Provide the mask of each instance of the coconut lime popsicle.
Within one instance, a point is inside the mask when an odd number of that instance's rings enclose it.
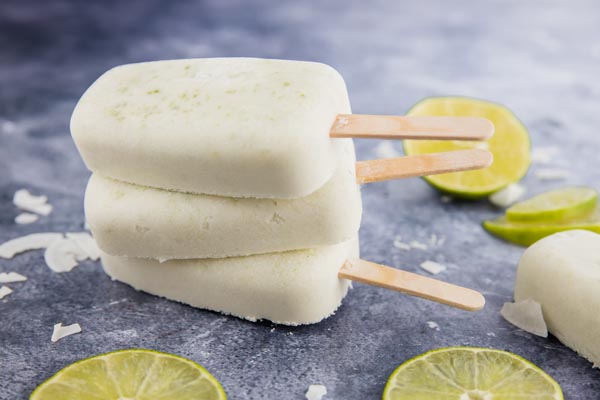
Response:
[[[335,245],[306,250],[217,259],[170,260],[160,264],[157,260],[101,255],[104,269],[112,278],[130,285],[139,290],[201,308],[229,314],[253,321],[265,319],[281,324],[296,325],[315,323],[331,315],[339,306],[349,287],[349,281],[338,277],[338,271],[347,258],[358,257],[358,241],[356,237],[349,241]]]
[[[598,366],[600,362],[600,320],[597,316],[600,312],[600,235],[589,231],[581,230],[572,230],[554,234],[538,241],[526,250],[519,263],[514,297],[517,302],[531,299],[541,304],[543,315],[549,331],[562,342]]]
[[[89,182],[85,198],[86,219],[99,246],[108,254],[160,259],[217,258],[310,248],[335,244],[349,240],[355,236],[359,229],[362,213],[360,189],[356,182],[354,146],[351,139],[337,139],[334,144],[337,155],[337,168],[332,178],[322,187],[308,196],[297,199],[269,199],[233,198],[209,195],[195,195],[149,188],[117,181],[94,174]]]

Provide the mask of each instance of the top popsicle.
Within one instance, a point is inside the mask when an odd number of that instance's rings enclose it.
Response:
[[[99,174],[135,184],[185,192],[237,197],[294,198],[308,195],[326,183],[334,172],[336,160],[329,131],[337,115],[352,112],[343,78],[332,68],[321,63],[244,58],[213,58],[150,62],[119,66],[103,74],[84,94],[74,110],[71,122],[71,131],[76,144],[88,168]]]
[[[88,168],[100,175],[135,184],[169,190],[234,197],[285,198],[305,197],[325,184],[332,175],[336,164],[332,141],[344,137],[401,139],[486,140],[493,132],[493,126],[489,120],[471,117],[416,117],[352,115],[344,80],[333,68],[319,63],[248,58],[212,58],[149,62],[116,67],[103,74],[84,94],[75,108],[71,122],[71,131],[75,142]],[[454,170],[481,168],[478,163]],[[389,179],[402,171],[396,171],[384,177]],[[370,181],[384,178],[375,176]]]

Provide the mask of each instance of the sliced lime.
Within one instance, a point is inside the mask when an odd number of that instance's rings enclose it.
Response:
[[[403,363],[390,376],[384,390],[383,400],[511,400],[518,399],[559,400],[563,399],[562,391],[557,382],[542,370],[527,360],[509,352],[493,349],[462,347],[452,347],[434,350],[420,355]]]
[[[530,164],[530,139],[526,128],[511,111],[501,105],[481,100],[456,97],[435,97],[426,99],[418,103],[409,111],[407,115],[422,116],[475,116],[487,118],[494,123],[495,132],[492,138],[484,142],[462,141],[431,141],[409,140],[404,141],[404,148],[407,155],[441,152],[473,148],[486,148],[494,154],[494,163],[489,167],[481,170],[460,172],[430,176],[423,178],[430,184],[440,190],[464,198],[481,198],[499,190],[511,183],[518,181],[525,175]]]
[[[218,381],[202,366],[190,360],[170,354],[141,349],[128,349],[100,355],[78,361],[66,367],[36,388],[29,400],[196,400],[225,400],[226,395]]]
[[[578,218],[588,215],[595,209],[598,199],[598,194],[594,189],[587,187],[568,187],[546,192],[516,204],[506,210],[506,216],[507,220],[513,222],[521,222],[542,221],[546,222],[561,221]]]
[[[513,243],[525,246],[528,246],[545,237],[558,232],[577,229],[589,230],[600,234],[600,210],[596,209],[593,213],[585,217],[566,222],[514,222],[508,221],[506,217],[501,217],[494,220],[485,221],[483,225],[486,230],[492,234]]]

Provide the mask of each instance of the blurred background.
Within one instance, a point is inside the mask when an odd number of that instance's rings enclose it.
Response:
[[[561,149],[553,164],[570,172],[569,183],[597,186],[600,181],[598,154],[600,147],[600,3],[594,0],[521,1],[517,0],[333,1],[155,1],[1,0],[0,5],[0,242],[29,232],[83,230],[83,193],[89,176],[69,136],[69,117],[80,95],[104,71],[119,64],[173,58],[244,56],[320,61],[334,66],[345,77],[355,113],[402,114],[423,97],[443,95],[471,96],[498,102],[511,108],[530,130],[534,146],[549,144]],[[365,211],[361,237],[363,258],[413,270],[424,259],[416,252],[402,253],[392,247],[394,236],[425,238],[434,233],[448,237],[447,247],[434,258],[453,267],[441,278],[483,290],[489,302],[485,310],[475,315],[359,285],[336,316],[314,327],[275,330],[265,338],[272,327],[230,319],[147,296],[110,281],[92,262],[69,274],[47,276],[39,254],[13,260],[33,279],[7,303],[0,303],[0,377],[0,399],[24,398],[38,383],[77,358],[125,347],[150,347],[190,357],[211,369],[233,399],[301,399],[309,384],[325,383],[332,399],[377,399],[392,369],[409,357],[431,348],[452,345],[474,345],[508,349],[529,358],[556,378],[570,399],[593,399],[600,391],[598,372],[554,339],[535,338],[507,324],[497,313],[503,302],[511,300],[515,265],[523,250],[503,243],[482,233],[480,222],[499,213],[487,203],[441,203],[438,195],[420,179],[372,184],[363,190]],[[14,226],[13,192],[23,187],[48,196],[56,211],[36,226]],[[48,326],[66,316],[83,324],[86,333],[54,346],[49,343]],[[381,157],[377,141],[360,141],[358,158]],[[524,180],[531,194],[554,187],[557,183],[536,181],[530,174]],[[99,309],[94,305],[126,298],[122,307]],[[433,319],[440,324],[440,332],[428,328],[425,321]],[[75,286],[80,292],[67,294]],[[401,152],[399,143],[391,150]]]

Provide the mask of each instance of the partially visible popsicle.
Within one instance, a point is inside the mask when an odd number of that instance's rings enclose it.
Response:
[[[245,58],[211,58],[149,62],[119,66],[106,72],[85,92],[74,110],[71,121],[71,133],[86,165],[94,172],[120,180],[141,185],[192,193],[203,193],[234,197],[295,198],[308,195],[323,185],[333,174],[336,162],[329,131],[337,114],[349,114],[351,110],[344,80],[333,68],[321,63]]]
[[[337,168],[332,178],[322,187],[308,196],[297,199],[268,199],[234,198],[206,195],[194,195],[143,187],[117,181],[94,174],[89,182],[85,198],[86,219],[99,245],[105,252],[113,255],[162,259],[217,258],[310,248],[334,244],[350,240],[357,234],[360,224],[362,211],[360,189],[356,182],[354,146],[351,139],[336,139],[334,145],[337,156]]]
[[[347,293],[350,281],[338,278],[338,272],[347,258],[358,257],[358,241],[356,238],[344,243],[307,250],[218,259],[171,260],[161,263],[156,260],[102,255],[103,268],[112,278],[130,285],[139,290],[197,307],[229,314],[253,321],[264,319],[287,325],[296,325],[316,323],[334,313]]]
[[[543,315],[549,331],[562,342],[598,366],[600,362],[600,320],[598,316],[600,312],[600,235],[589,231],[581,230],[572,230],[554,234],[540,240],[527,249],[521,259],[518,267],[514,297],[517,302],[531,299],[541,304]]]

